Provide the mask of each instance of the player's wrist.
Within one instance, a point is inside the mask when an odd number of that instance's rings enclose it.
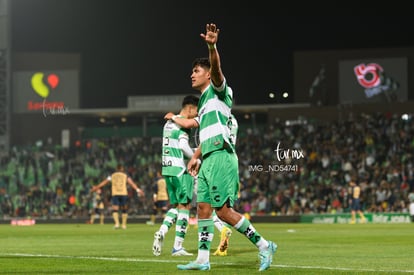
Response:
[[[213,44],[207,43],[208,48],[209,50],[213,50],[216,49],[216,45],[214,42]]]
[[[173,115],[171,119],[172,121],[176,121],[174,120],[179,116],[177,115]]]
[[[137,193],[141,192],[141,190],[142,189],[138,188],[136,190]]]

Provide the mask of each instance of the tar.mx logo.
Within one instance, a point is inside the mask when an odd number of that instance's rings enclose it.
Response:
[[[304,158],[304,154],[303,150],[299,149],[287,149],[281,148],[280,142],[279,142],[276,149],[273,151],[275,151],[277,160],[280,161],[290,159],[299,159]]]
[[[275,150],[276,157],[277,163],[261,164],[263,163],[257,164],[252,164],[248,166],[249,172],[268,172],[266,173],[273,172],[299,172],[299,166],[291,161],[301,159],[305,157],[305,155],[302,149],[286,149],[281,147],[281,143],[279,142]]]

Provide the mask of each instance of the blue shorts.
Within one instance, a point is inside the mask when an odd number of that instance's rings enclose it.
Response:
[[[157,201],[154,203],[155,207],[155,208],[160,209],[167,208],[168,204],[168,201],[166,200],[159,200],[161,201]]]
[[[360,203],[360,199],[352,199],[351,206],[351,210],[352,210],[356,211],[361,210]]]
[[[112,200],[112,205],[122,206],[126,206],[128,201],[128,196],[126,195],[115,195],[114,197],[113,195],[111,202]]]

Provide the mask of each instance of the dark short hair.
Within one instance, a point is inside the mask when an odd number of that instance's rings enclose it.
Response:
[[[197,67],[195,66],[200,66],[205,68],[210,69],[211,65],[209,59],[210,58],[204,57],[199,57],[194,60],[192,64],[192,68]]]
[[[194,95],[188,95],[186,96],[185,96],[182,102],[182,107],[185,107],[187,105],[191,105],[198,106],[199,99],[200,98]]]

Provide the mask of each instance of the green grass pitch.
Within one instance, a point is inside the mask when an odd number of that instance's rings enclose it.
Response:
[[[194,253],[194,256],[182,257],[171,257],[171,251],[175,232],[170,230],[165,239],[162,255],[158,257],[153,256],[152,250],[153,235],[160,225],[152,226],[130,222],[126,230],[114,230],[110,223],[104,225],[94,224],[37,224],[33,226],[14,226],[7,224],[0,225],[0,274],[142,274],[194,274],[202,271],[178,271],[176,265],[195,260],[197,251],[197,229],[193,226],[189,228],[184,245],[187,251]],[[256,223],[255,226],[263,236],[277,243],[279,247],[270,269],[259,273],[266,274],[403,274],[414,273],[414,224],[306,224]],[[259,261],[256,247],[240,234],[233,230],[227,257],[212,256],[219,241],[219,235],[216,230],[211,250],[211,271],[203,271],[203,274],[258,274]]]

